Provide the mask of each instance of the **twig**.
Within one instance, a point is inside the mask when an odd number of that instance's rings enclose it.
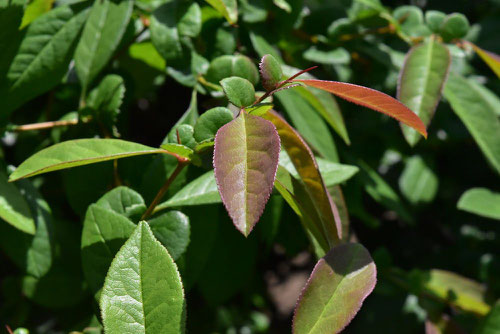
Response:
[[[12,127],[11,131],[19,132],[26,131],[40,130],[63,126],[76,125],[79,123],[79,119],[73,119],[71,120],[64,120],[44,122],[21,125]],[[88,118],[83,120],[82,119],[82,123],[87,123],[90,119]]]

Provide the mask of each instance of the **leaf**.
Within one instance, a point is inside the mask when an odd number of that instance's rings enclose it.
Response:
[[[247,237],[261,216],[272,190],[278,164],[280,146],[280,139],[273,124],[259,117],[245,114],[245,112],[241,112],[239,117],[220,128],[216,135],[213,159],[216,180],[222,200],[237,229]]]
[[[283,74],[280,63],[270,54],[267,54],[263,56],[259,65],[260,74],[262,79],[262,84],[266,91],[271,91],[276,88],[277,85],[280,81],[283,76]]]
[[[453,13],[446,16],[441,25],[440,29],[440,33],[444,40],[447,41],[457,38],[461,38],[465,36],[468,32],[470,28],[470,25],[466,16],[460,13]]]
[[[476,333],[481,334],[498,334],[500,330],[500,301],[497,300],[497,301],[488,314],[484,321],[479,328],[478,332]]]
[[[224,16],[229,23],[233,25],[237,22],[238,18],[238,11],[237,4],[236,0],[204,0],[208,3]]]
[[[405,167],[399,179],[399,186],[402,193],[412,204],[425,203],[431,202],[434,198],[438,189],[438,179],[436,175],[426,164],[420,156],[417,155],[410,158],[406,161]]]
[[[218,190],[217,185],[213,171],[209,171],[190,182],[169,199],[157,206],[155,212],[157,212],[169,207],[175,207],[220,203],[221,199]]]
[[[184,145],[180,144],[171,143],[161,144],[161,148],[168,152],[183,158],[190,160],[194,159],[193,158],[194,151],[190,148]]]
[[[76,6],[60,6],[41,16],[28,27],[25,36],[13,61],[7,73],[8,89],[0,94],[2,101],[2,112],[0,118],[0,124],[7,118],[11,111],[17,108],[29,100],[51,89],[58,84],[66,73],[73,53],[74,44],[89,11],[78,12]]]
[[[46,148],[34,154],[20,165],[10,176],[9,181],[11,182],[19,179],[53,171],[105,161],[134,156],[141,155],[159,153],[168,153],[162,149],[158,149],[135,143],[116,139],[79,139],[63,142]]]
[[[44,276],[51,268],[53,261],[54,254],[53,243],[53,224],[51,210],[48,204],[41,196],[33,185],[27,180],[23,180],[17,184],[26,201],[30,211],[30,217],[33,217],[36,230],[33,235],[25,233],[6,224],[0,221],[0,244],[4,251],[12,260],[16,264],[27,274],[37,278]]]
[[[88,19],[83,30],[81,38],[75,52],[75,69],[84,91],[106,65],[118,46],[124,34],[131,16],[134,2],[130,0],[125,0],[117,2],[110,0],[99,0],[94,2]]]
[[[107,275],[101,296],[100,305],[104,327],[106,333],[184,333],[185,323],[185,302],[181,279],[175,264],[165,248],[156,240],[146,222],[140,222],[128,240],[120,250],[113,261]]]
[[[323,233],[323,237],[328,241],[329,248],[324,250],[327,252],[332,246],[336,245],[341,238],[341,224],[337,209],[332,201],[324,183],[313,155],[311,151],[295,129],[292,128],[284,119],[274,112],[270,112],[266,114],[265,118],[269,120],[275,125],[282,142],[283,146],[287,152],[303,183],[308,194],[312,201],[318,217],[319,221],[314,223],[320,226],[319,230]]]
[[[273,3],[278,7],[284,10],[285,12],[290,13],[292,12],[292,9],[289,3],[285,0],[273,0]]]
[[[151,39],[153,44],[163,58],[167,60],[180,57],[182,54],[182,46],[181,46],[179,33],[177,25],[178,21],[177,13],[179,4],[175,1],[169,1],[156,9],[151,17],[151,26],[150,24]]]
[[[400,30],[405,34],[411,36],[417,36],[421,35],[421,29],[423,25],[423,15],[422,11],[419,7],[415,6],[399,6],[393,13],[393,18],[400,22]]]
[[[321,158],[315,158],[318,165],[318,168],[323,179],[326,187],[334,186],[345,181],[349,179],[360,170],[357,166],[346,165],[329,161]],[[292,176],[296,178],[300,178],[289,156],[285,151],[281,151],[280,154],[279,165],[285,167]]]
[[[28,25],[41,15],[51,10],[54,0],[34,0],[26,7],[25,11],[20,28],[21,30]]]
[[[335,247],[324,257],[318,261],[311,275],[298,300],[293,319],[293,334],[312,333],[338,333],[344,329],[357,313],[366,297],[371,293],[376,283],[376,267],[369,253],[361,244],[347,243]]]
[[[23,7],[20,5],[11,3],[10,5],[5,4],[5,7],[0,6],[0,49],[4,51],[0,55],[0,90],[2,89],[6,79],[6,74],[13,59],[16,55],[25,31],[20,31],[19,28],[23,15]]]
[[[207,71],[207,80],[214,83],[219,83],[222,79],[233,76],[240,77],[249,81],[254,85],[258,83],[259,75],[257,68],[248,57],[241,55],[224,55],[213,59]]]
[[[431,31],[435,33],[439,33],[441,26],[442,23],[446,16],[446,14],[440,11],[434,10],[427,10],[425,13],[425,20],[428,27]]]
[[[249,106],[255,101],[255,91],[253,86],[248,80],[238,77],[233,76],[233,77],[226,78],[220,81],[222,87],[226,96],[231,103],[240,108],[244,107]]]
[[[350,60],[350,53],[345,49],[341,47],[331,50],[327,51],[319,50],[315,45],[305,51],[303,55],[304,59],[317,63],[331,65],[340,65],[345,64],[343,65],[349,64]]]
[[[171,131],[168,135],[168,143],[176,143],[180,140],[180,144],[188,147],[189,148],[194,150],[197,145],[197,142],[194,137],[194,129],[192,125],[186,124],[181,124],[172,129],[176,131]]]
[[[233,120],[233,112],[226,108],[222,107],[217,107],[208,110],[201,115],[198,119],[194,127],[194,138],[199,142],[206,140],[215,138],[215,136],[219,128]]]
[[[467,128],[483,153],[495,171],[500,172],[500,133],[500,121],[487,101],[469,80],[451,72],[445,86],[444,94],[452,108]]]
[[[192,91],[190,103],[187,110],[185,112],[179,119],[175,125],[170,131],[166,138],[164,139],[163,143],[166,143],[169,135],[174,134],[175,134],[175,128],[179,125],[184,124],[188,124],[194,127],[196,123],[199,116],[198,112],[197,103],[197,92],[195,89]]]
[[[413,128],[425,137],[427,137],[427,132],[423,123],[410,109],[398,101],[388,95],[372,89],[356,85],[341,82],[317,80],[300,80],[296,79],[292,82],[300,82],[308,86],[313,87],[327,91],[337,96],[352,102],[386,114],[407,125]]]
[[[201,31],[202,25],[202,15],[200,7],[197,3],[193,3],[189,4],[185,3],[186,4],[181,4],[179,16],[180,16],[178,23],[178,31],[180,36],[197,37]]]
[[[320,156],[332,161],[337,161],[339,160],[336,148],[331,134],[326,124],[317,113],[315,108],[305,98],[291,90],[285,90],[275,94],[275,95],[298,130],[311,147],[320,154]]]
[[[485,217],[493,219],[500,220],[500,193],[497,193],[485,188],[472,188],[463,193],[460,198],[457,204],[457,208],[465,211]]]
[[[148,221],[150,227],[155,236],[166,248],[174,261],[178,259],[187,249],[190,239],[190,226],[189,219],[186,215],[179,211],[169,211],[153,218]]]
[[[83,225],[81,246],[82,252],[82,267],[88,284],[91,290],[95,295],[97,299],[103,286],[106,275],[114,257],[137,226],[128,219],[120,214],[105,208],[96,204],[92,204],[88,208]]]
[[[107,75],[94,90],[91,91],[87,100],[87,106],[95,110],[100,120],[106,125],[111,126],[116,123],[120,107],[122,103],[125,92],[125,87],[123,78],[117,75]]]
[[[15,228],[28,234],[34,235],[36,230],[36,226],[27,203],[20,192],[14,184],[8,183],[7,176],[2,169],[0,171],[0,218],[4,220]],[[0,224],[4,224],[1,221]]]
[[[467,44],[471,46],[474,50],[482,59],[493,71],[500,79],[500,56],[496,54],[482,49],[470,42],[466,42]]]
[[[165,60],[162,57],[151,42],[143,42],[139,43],[135,43],[130,46],[128,52],[131,58],[141,61],[145,63],[151,67],[163,72],[165,70],[166,64]]]
[[[147,208],[141,195],[135,191],[125,186],[119,186],[108,192],[98,200],[95,204],[109,211],[115,212],[133,221],[137,221]]]
[[[408,52],[404,65],[400,72],[398,88],[397,98],[417,115],[427,127],[429,125],[438,104],[441,98],[441,93],[451,62],[450,54],[446,46],[431,37],[428,42],[419,45],[414,47]],[[419,141],[420,137],[415,130],[406,126],[402,125],[403,134],[408,143],[413,146]]]

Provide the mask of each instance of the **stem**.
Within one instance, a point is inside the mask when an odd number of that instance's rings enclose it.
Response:
[[[56,127],[67,126],[72,125],[76,125],[80,122],[77,118],[72,120],[65,120],[53,121],[37,123],[28,124],[16,126],[12,128],[12,131],[20,132],[25,131],[48,129]],[[85,123],[89,121],[89,119],[86,119],[81,121]]]
[[[199,76],[197,79],[197,81],[201,83],[201,84],[206,86],[217,91],[221,91],[222,89],[221,87],[215,84],[208,82],[203,76]]]
[[[172,183],[175,179],[180,173],[187,164],[185,161],[178,160],[178,164],[176,168],[160,189],[152,202],[149,206],[144,214],[142,215],[141,220],[146,220],[153,212],[155,208],[159,203],[169,188]]]

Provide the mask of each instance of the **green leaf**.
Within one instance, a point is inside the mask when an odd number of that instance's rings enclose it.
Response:
[[[215,138],[215,136],[219,128],[233,120],[233,112],[226,108],[222,107],[217,107],[208,110],[201,115],[198,119],[194,127],[194,138],[199,142],[206,140]]]
[[[318,114],[315,108],[304,98],[292,90],[283,90],[276,94],[275,95],[283,107],[285,111],[290,117],[293,123],[307,142],[323,157],[332,161],[339,161],[337,151],[331,134],[327,126]]]
[[[482,59],[493,71],[500,79],[500,56],[496,54],[482,49],[472,43],[468,42],[467,42]]]
[[[262,116],[269,111],[275,106],[269,103],[260,103],[246,108],[245,109],[248,113],[253,115],[256,116]]]
[[[240,77],[249,81],[254,85],[258,83],[259,75],[257,68],[248,57],[241,55],[223,55],[212,60],[208,69],[206,77],[210,82],[217,83],[225,78],[233,76]]]
[[[238,14],[237,1],[235,0],[204,0],[208,3],[224,16],[229,23],[233,25],[237,22],[238,18]]]
[[[435,33],[439,33],[442,23],[444,20],[446,16],[446,14],[440,11],[433,10],[429,10],[425,12],[425,20],[428,27],[431,31]]]
[[[83,225],[81,246],[82,252],[82,265],[85,276],[91,290],[98,298],[100,291],[103,286],[106,275],[113,259],[122,246],[132,233],[136,225],[124,216],[118,213],[105,208],[96,204],[92,204],[88,208]]]
[[[311,334],[338,333],[343,330],[359,310],[364,300],[374,289],[376,282],[376,267],[369,253],[361,244],[347,243],[335,247],[324,257],[318,261],[298,301],[293,320],[293,334]]]
[[[359,170],[357,166],[346,165],[329,161],[321,158],[316,158],[319,170],[326,186],[327,187],[333,186],[346,181],[356,174]],[[300,178],[289,156],[285,151],[280,151],[280,157],[279,164],[285,168],[294,178]]]
[[[165,60],[162,57],[151,42],[143,42],[139,43],[135,43],[131,45],[128,51],[130,57],[137,60],[141,61],[145,63],[151,67],[156,69],[162,72],[165,70],[166,64]]]
[[[3,170],[0,170],[0,218],[15,227],[15,228],[28,234],[34,235],[36,230],[35,222],[31,214],[28,204],[18,189],[14,184],[8,183],[7,176]],[[1,221],[0,224],[4,224]]]
[[[266,54],[270,54],[271,55],[282,64],[284,63],[284,62],[280,55],[279,51],[275,48],[262,36],[253,31],[250,31],[250,39],[252,43],[253,47],[259,56],[262,57],[266,55]]]
[[[10,176],[9,181],[15,181],[19,179],[53,171],[105,161],[134,156],[141,155],[159,153],[168,153],[162,149],[158,149],[135,143],[116,139],[79,139],[63,142],[46,148],[36,153],[21,164]]]
[[[435,173],[431,170],[420,156],[413,156],[406,161],[404,169],[399,180],[399,187],[404,196],[413,204],[432,202],[438,189],[438,179]]]
[[[178,1],[169,1],[156,9],[151,17],[151,26],[150,24],[151,39],[153,44],[163,58],[167,60],[180,57],[182,54],[182,47],[180,41],[179,31],[177,26],[178,22]]]
[[[462,38],[469,32],[470,26],[468,19],[463,14],[459,13],[453,13],[446,16],[441,25],[440,33],[444,40],[447,41],[458,38]]]
[[[236,106],[241,108],[243,107],[250,106],[255,100],[255,91],[252,83],[245,79],[238,77],[233,76],[233,77],[226,78],[220,81],[220,83],[229,101]]]
[[[28,25],[41,15],[51,10],[54,0],[33,0],[26,8],[22,21],[20,29],[22,29]]]
[[[290,13],[292,12],[292,9],[289,3],[285,0],[273,0],[273,3],[278,7],[284,10],[285,12]]]
[[[265,118],[271,121],[276,127],[284,148],[287,152],[303,183],[306,191],[311,200],[318,219],[312,222],[319,228],[317,228],[322,234],[316,237],[327,241],[327,244],[322,245],[325,253],[341,239],[341,224],[337,209],[332,201],[330,196],[323,181],[313,154],[307,145],[296,130],[291,127],[284,119],[274,112],[270,112],[265,115]]]
[[[498,334],[500,331],[500,301],[497,300],[497,301],[488,314],[484,321],[479,328],[478,332],[476,333],[481,334]]]
[[[73,53],[74,43],[87,16],[89,11],[78,12],[75,6],[61,6],[41,16],[28,27],[25,36],[13,61],[7,73],[8,88],[0,93],[0,98],[2,102],[2,112],[0,118],[0,124],[5,121],[12,110],[16,109],[27,101],[51,89],[58,84],[66,73]]]
[[[450,73],[445,87],[444,94],[452,108],[467,128],[495,171],[500,172],[500,141],[500,121],[486,99],[482,96],[480,91],[467,79],[460,76],[454,73]]]
[[[192,4],[185,3],[181,5],[178,16],[180,16],[178,23],[178,31],[180,36],[194,37],[198,36],[201,30],[202,26],[202,19],[200,6],[196,2],[190,3]]]
[[[189,219],[186,215],[179,211],[170,211],[157,216],[148,221],[149,225],[155,236],[167,249],[173,260],[177,260],[186,250],[190,240],[190,226]]]
[[[100,305],[104,327],[106,333],[185,333],[185,302],[181,279],[175,264],[165,248],[154,237],[151,230],[146,222],[140,222],[128,240],[120,250],[113,261],[107,275],[101,296]]]
[[[500,220],[500,193],[497,193],[485,188],[472,188],[463,193],[460,198],[457,204],[457,208],[465,211],[485,217],[493,219]]]
[[[216,135],[213,159],[215,174],[220,195],[225,206],[237,229],[247,237],[260,217],[272,191],[279,158],[280,144],[280,139],[275,127],[272,123],[262,118],[241,112],[239,117],[220,128]]]
[[[75,69],[82,85],[84,91],[106,65],[118,46],[124,34],[131,16],[134,2],[130,0],[125,0],[117,2],[110,0],[99,0],[94,2],[88,19],[83,30],[81,38],[75,52]]]
[[[170,198],[166,201],[158,205],[155,211],[159,211],[169,207],[174,207],[198,205],[207,204],[220,203],[221,199],[217,187],[217,185],[213,171],[209,171],[190,182]]]
[[[397,98],[417,115],[421,119],[425,126],[429,125],[435,110],[441,98],[441,94],[451,61],[450,54],[446,46],[431,37],[428,42],[424,43],[412,48],[408,53],[404,65],[400,72]],[[401,125],[405,138],[412,147],[418,142],[421,137],[415,130],[405,125]]]
[[[111,126],[115,124],[117,119],[118,114],[120,111],[119,109],[122,103],[125,92],[125,88],[123,78],[117,75],[107,75],[95,89],[91,91],[87,100],[87,106],[93,109],[97,112],[98,117],[105,125]]]
[[[161,144],[161,148],[168,152],[169,152],[180,157],[190,160],[194,159],[193,158],[194,151],[190,148],[186,146],[181,144],[171,143]]]
[[[187,110],[186,111],[180,118],[175,125],[170,131],[163,143],[167,143],[168,136],[169,136],[176,133],[175,132],[176,127],[182,124],[188,124],[194,127],[196,123],[199,116],[198,112],[197,103],[197,92],[195,88],[192,92],[191,99],[190,103]]]
[[[97,201],[96,205],[110,211],[115,212],[133,221],[137,221],[146,210],[146,206],[141,195],[135,191],[127,187],[119,186],[108,192]]]
[[[267,54],[263,56],[259,65],[260,74],[262,79],[262,84],[266,91],[271,91],[276,88],[277,84],[281,81],[283,74],[280,63],[270,54]]]
[[[197,146],[197,142],[194,137],[194,129],[192,125],[186,124],[181,124],[172,129],[176,131],[171,131],[168,135],[168,143],[176,143],[180,140],[180,144],[184,145],[191,149],[193,149]]]
[[[0,91],[5,83],[6,75],[10,65],[18,50],[21,40],[24,35],[24,30],[22,33],[19,29],[23,15],[23,7],[19,5],[11,3],[10,5],[5,4],[5,7],[0,6],[0,49],[4,51],[0,55]]]
[[[393,18],[397,20],[402,22],[400,25],[401,30],[407,35],[414,36],[418,36],[421,32],[419,28],[422,27],[424,21],[423,16],[422,10],[418,7],[414,6],[399,6],[393,13]]]
[[[325,64],[330,65],[349,64],[350,60],[350,56],[349,52],[345,49],[341,47],[331,50],[327,51],[319,50],[316,46],[312,46],[304,52],[303,57],[305,59],[315,63]]]
[[[37,278],[44,276],[50,269],[52,265],[54,255],[53,242],[53,226],[51,210],[47,203],[41,196],[33,185],[27,180],[23,180],[17,184],[29,207],[31,217],[33,217],[36,230],[33,235],[25,233],[6,224],[0,221],[0,242],[1,246],[5,252],[25,273]]]

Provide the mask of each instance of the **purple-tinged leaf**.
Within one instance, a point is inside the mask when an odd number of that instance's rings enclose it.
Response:
[[[334,247],[322,258],[317,263],[297,303],[293,320],[293,334],[332,334],[341,332],[359,310],[364,300],[374,289],[376,282],[376,267],[369,253],[361,244],[353,243],[348,243]]]
[[[265,119],[242,112],[237,118],[220,128],[216,134],[214,152],[214,168],[218,189],[224,204],[237,229],[247,237],[261,216],[272,190],[278,165],[280,147],[280,139],[274,125]]]

